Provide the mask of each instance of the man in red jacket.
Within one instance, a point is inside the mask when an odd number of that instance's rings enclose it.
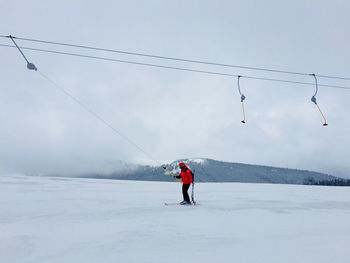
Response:
[[[193,175],[190,169],[186,166],[184,162],[180,162],[179,165],[181,171],[179,175],[174,177],[182,180],[182,189],[183,199],[184,199],[180,204],[184,205],[188,204],[190,205],[191,203],[190,198],[188,194],[188,190],[190,186],[193,182]]]

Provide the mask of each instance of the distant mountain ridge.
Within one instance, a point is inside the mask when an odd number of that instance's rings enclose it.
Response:
[[[167,167],[167,171],[172,171],[177,172],[177,164],[181,161],[185,162],[195,173],[195,182],[231,182],[254,183],[292,184],[303,184],[310,180],[316,181],[333,180],[337,178],[337,177],[327,174],[310,171],[285,168],[280,168],[268,166],[255,165],[239,163],[232,163],[203,158],[195,158],[191,159],[183,159],[164,165]],[[160,166],[136,165],[132,164],[130,169],[108,174],[85,174],[78,177],[95,178],[100,178],[126,180],[157,181],[173,181],[173,178],[164,174],[164,169]]]

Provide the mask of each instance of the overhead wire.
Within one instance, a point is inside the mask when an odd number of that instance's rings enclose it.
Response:
[[[308,76],[310,73],[291,71],[284,70],[259,67],[255,67],[229,64],[214,62],[199,60],[180,58],[142,53],[111,49],[90,46],[84,45],[70,44],[72,43],[57,42],[30,38],[14,37],[15,39],[32,42],[64,46],[85,49],[116,53],[153,58],[160,59],[178,61],[192,63],[209,65],[216,66],[235,68],[250,70],[270,72],[287,74],[304,76]],[[350,77],[335,76],[327,75],[317,74],[318,77],[331,79],[346,80],[350,80]],[[0,36],[1,37],[8,37],[10,36],[5,36]]]
[[[194,69],[181,67],[169,66],[157,64],[140,62],[127,60],[113,59],[115,58],[96,56],[88,55],[76,53],[66,52],[47,49],[41,49],[29,47],[23,47],[19,47],[22,49],[41,52],[65,55],[93,59],[109,61],[121,63],[131,64],[145,66],[161,68],[176,70],[180,71],[184,71],[208,74],[213,75],[227,76],[232,77],[236,77],[240,76],[247,79],[268,81],[275,82],[280,82],[285,83],[307,85],[314,85],[314,83],[297,81],[281,79],[274,78],[270,78],[258,77],[247,75],[240,75],[220,72]],[[320,86],[330,88],[334,88],[350,90],[350,87],[345,86],[322,84],[317,84]],[[4,44],[0,44],[0,46],[5,47],[15,48],[15,46]]]
[[[65,46],[116,53],[139,56],[178,61],[217,66],[255,70],[279,73],[314,76],[316,83],[316,91],[311,100],[316,104],[324,120],[324,126],[328,125],[325,118],[316,101],[316,95],[318,90],[318,86],[333,88],[347,89],[350,90],[350,87],[334,85],[318,84],[316,74],[310,74],[299,72],[288,71],[254,67],[250,67],[226,64],[204,61],[179,58],[169,57],[139,53],[101,48],[79,45],[41,40],[16,37],[0,35],[0,37],[10,38],[15,46],[3,44],[0,44],[0,46],[5,47],[17,48],[27,63],[27,68],[30,70],[35,70],[45,79],[74,101],[90,114],[103,123],[117,134],[155,162],[158,162],[155,158],[126,136],[120,132],[96,113],[50,78],[36,68],[34,64],[30,62],[24,54],[21,49],[50,53],[102,60],[138,65],[177,70],[184,71],[217,75],[234,77],[238,77],[238,89],[241,96],[243,115],[242,123],[245,123],[245,114],[243,102],[246,97],[241,93],[239,81],[241,77],[249,79],[289,83],[293,84],[314,85],[313,83],[271,78],[265,78],[253,76],[246,76],[226,73],[202,70],[181,67],[177,67],[157,64],[140,62],[127,60],[122,60],[108,57],[94,56],[76,53],[66,52],[54,50],[34,48],[30,47],[19,47],[14,39]],[[324,75],[317,75],[317,77],[346,80],[350,80],[350,78]],[[162,167],[166,170],[165,166]]]
[[[115,128],[108,122],[103,118],[95,112],[70,93],[65,89],[59,85],[54,81],[39,70],[38,69],[38,73],[45,79],[62,92],[82,107],[82,108],[104,124],[117,134],[136,148],[148,157],[154,161],[158,162],[157,161],[154,157],[144,150],[137,144]]]
[[[15,46],[21,54],[27,63],[27,68],[30,70],[34,70],[40,74],[41,76],[71,99],[76,103],[82,108],[97,119],[108,127],[115,133],[132,145],[152,160],[156,162],[157,163],[159,163],[155,158],[132,140],[112,126],[112,125],[91,109],[70,93],[65,89],[59,85],[45,74],[36,68],[34,64],[29,62],[27,58],[24,54],[21,49],[14,40],[15,39],[11,39],[15,45]],[[164,167],[163,165],[163,169],[165,169]],[[28,66],[31,65],[33,66]]]

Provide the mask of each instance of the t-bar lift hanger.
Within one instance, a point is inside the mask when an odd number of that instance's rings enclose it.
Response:
[[[33,70],[37,71],[37,70],[36,66],[32,63],[28,61],[28,60],[22,51],[17,44],[14,39],[16,38],[11,35],[8,36],[5,36],[9,38],[10,38],[17,48],[23,57],[26,61],[27,63],[27,67],[29,70]]]
[[[246,99],[245,95],[241,92],[240,87],[240,78],[243,76],[239,75],[238,76],[238,90],[241,96],[242,111],[243,113],[243,120],[240,122],[245,123],[246,123],[245,111],[244,106],[244,100]]]
[[[316,97],[318,90],[318,83],[317,79],[316,74],[309,74],[309,75],[314,77],[315,81],[315,85],[316,89],[314,94],[311,98],[311,100],[317,107],[324,121],[323,126],[328,126],[326,119],[323,113],[317,103]]]

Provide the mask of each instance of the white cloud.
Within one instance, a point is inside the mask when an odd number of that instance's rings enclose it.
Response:
[[[308,169],[346,175],[350,169],[347,159],[349,144],[348,99],[350,92],[346,90],[319,88],[318,101],[330,125],[322,128],[322,119],[310,99],[314,91],[313,87],[241,79],[242,92],[247,96],[246,104],[247,124],[241,125],[242,112],[235,78],[230,78],[76,58],[25,51],[28,57],[41,70],[118,130],[160,161],[188,157],[208,157],[216,159]],[[277,5],[275,1],[254,2],[240,1],[223,1],[219,4],[207,1],[129,2],[108,1],[104,3],[82,1],[49,3],[45,1],[11,2],[1,3],[1,34],[7,34],[125,50],[230,63],[332,75],[349,75],[348,64],[350,57],[347,46],[349,33],[348,3],[318,2],[316,6],[302,1],[284,2]],[[24,60],[15,49],[0,48],[1,86],[0,107],[1,137],[0,158],[0,172],[49,173],[65,173],[103,171],[115,160],[145,161],[148,157],[126,142],[35,73],[26,70]],[[284,78],[291,78],[286,75],[267,74],[231,69],[216,68],[209,69],[231,73]],[[294,77],[290,79],[312,82],[310,77]],[[101,55],[124,59],[128,57],[103,53]],[[170,65],[190,67],[186,63],[172,63]],[[348,81],[339,81],[338,85],[350,85]],[[0,43],[10,44],[7,39],[0,39]],[[18,41],[25,46],[34,44]],[[165,63],[157,60],[146,61],[156,63]]]

